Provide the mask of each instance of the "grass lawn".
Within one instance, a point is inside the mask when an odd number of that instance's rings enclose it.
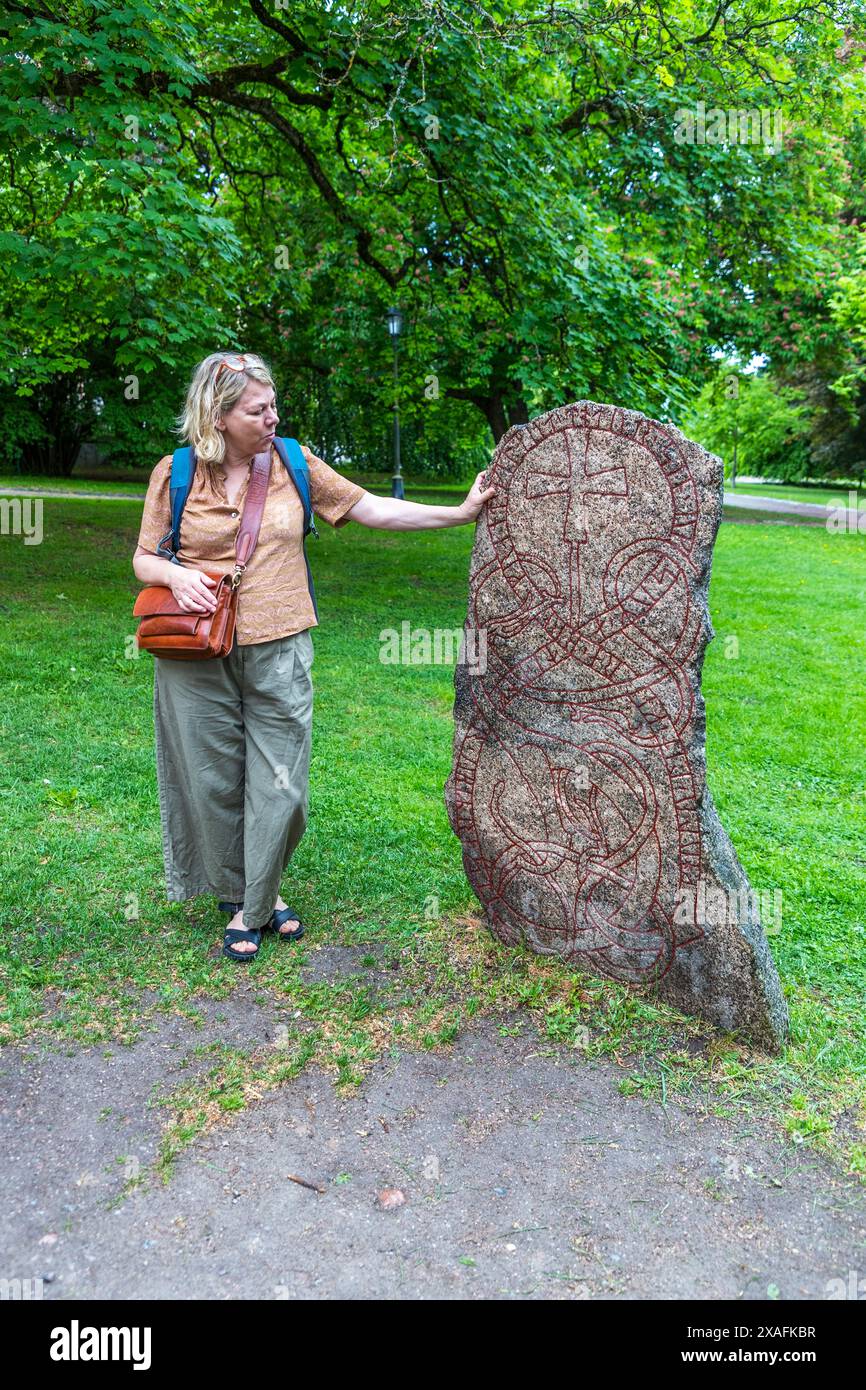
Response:
[[[1,1037],[9,1041],[40,1034],[109,1046],[133,1040],[161,1009],[196,1014],[196,998],[252,989],[284,1020],[279,1039],[248,1052],[221,1044],[205,1077],[172,1095],[167,1108],[162,1168],[193,1136],[315,1060],[342,1086],[354,1086],[381,1052],[446,1047],[470,1018],[492,1014],[503,1030],[541,1035],[537,1046],[574,1043],[621,1063],[623,1090],[659,1098],[685,1093],[719,1113],[741,1113],[761,1099],[793,1141],[819,1146],[856,1172],[866,1173],[866,1042],[864,1038],[864,965],[866,882],[863,670],[866,642],[866,549],[862,538],[806,528],[725,524],[717,544],[710,601],[716,634],[705,663],[709,779],[721,813],[756,890],[783,890],[783,926],[770,940],[789,999],[794,1039],[782,1058],[765,1058],[618,985],[605,984],[494,941],[479,922],[441,796],[451,759],[453,667],[381,665],[379,631],[388,626],[461,627],[473,528],[403,535],[351,527],[308,541],[323,623],[314,633],[316,691],[310,825],[283,883],[310,928],[303,943],[291,948],[267,938],[257,961],[241,968],[218,956],[224,919],[210,896],[170,906],[165,899],[152,741],[152,660],[130,656],[136,583],[130,567],[141,503],[52,500],[45,504],[42,546],[0,535],[0,720],[6,752],[0,771],[3,902]],[[319,947],[361,946],[353,980],[309,983],[299,972]]]

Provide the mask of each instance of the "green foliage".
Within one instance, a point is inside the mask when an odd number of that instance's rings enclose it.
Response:
[[[724,459],[726,476],[730,476],[735,435],[737,442],[737,471],[746,475],[774,478],[784,482],[797,481],[809,475],[809,414],[803,393],[792,387],[781,386],[766,373],[740,374],[731,362],[723,366],[716,377],[705,385],[683,423],[683,429],[692,438]]]
[[[405,314],[398,387],[407,467],[441,477],[475,471],[508,426],[569,400],[590,396],[678,420],[723,349],[744,359],[764,351],[780,376],[838,374],[844,327],[830,324],[824,286],[851,259],[865,156],[859,136],[864,78],[848,40],[857,14],[754,0],[675,0],[660,12],[600,0],[540,13],[530,0],[492,11],[448,4],[328,7],[306,0],[275,12],[259,0],[241,8],[128,0],[122,7],[65,0],[48,11],[15,9],[0,20],[0,243],[7,269],[0,293],[8,350],[0,369],[0,403],[7,463],[67,472],[81,439],[97,439],[116,462],[150,464],[164,451],[189,369],[199,356],[221,345],[259,350],[273,362],[286,427],[353,467],[387,469],[394,389],[385,311],[396,302]],[[699,143],[681,138],[682,117],[702,103],[786,119],[781,149],[738,139]],[[795,326],[786,315],[799,296],[806,306]]]
[[[112,437],[127,446],[167,424],[177,407],[177,379],[212,334],[223,333],[237,295],[229,273],[240,251],[229,220],[207,210],[193,150],[180,141],[176,125],[157,93],[146,96],[135,85],[137,75],[160,68],[168,81],[181,81],[191,72],[157,7],[143,2],[122,10],[102,3],[79,8],[83,29],[55,20],[7,16],[3,24],[0,120],[7,173],[0,190],[0,243],[5,271],[0,287],[5,350],[0,366],[4,405],[4,449],[34,471],[70,471],[80,441]],[[64,88],[76,70],[89,76],[72,97],[64,98]],[[100,415],[107,410],[110,432],[100,428]]]
[[[866,381],[866,233],[860,232],[857,244],[856,259],[850,273],[839,278],[829,302],[835,323],[848,334],[857,355],[850,358],[844,369],[833,383],[834,389],[856,417],[856,407]]]

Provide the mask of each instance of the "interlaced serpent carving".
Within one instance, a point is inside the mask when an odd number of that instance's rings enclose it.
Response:
[[[458,732],[446,799],[452,827],[463,843],[465,870],[496,935],[511,945],[526,937],[538,951],[554,953],[597,974],[634,983],[661,979],[677,953],[702,937],[702,928],[676,910],[695,896],[703,862],[699,805],[704,786],[703,754],[695,751],[694,734],[705,718],[697,678],[711,629],[697,595],[708,574],[713,535],[699,530],[700,502],[687,451],[674,433],[636,413],[582,401],[507,432],[488,471],[498,491],[478,522],[467,627],[486,630],[486,671],[457,666]]]

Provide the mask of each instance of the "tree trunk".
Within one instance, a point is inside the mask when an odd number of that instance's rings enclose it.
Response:
[[[21,450],[21,470],[43,476],[50,475],[68,477],[72,472],[81,446],[92,424],[92,411],[81,406],[81,390],[78,377],[58,379],[53,383],[37,390],[32,398],[33,412],[41,422],[43,429],[32,441],[24,440]]]
[[[495,389],[486,395],[479,391],[467,388],[446,388],[445,394],[453,398],[471,401],[484,415],[490,427],[495,446],[512,425],[527,424],[529,419],[527,406],[520,394],[520,382],[512,382],[513,390],[507,400],[504,390]]]
[[[529,423],[528,409],[524,400],[518,396],[507,403],[501,393],[496,393],[485,399],[482,407],[493,434],[495,445],[499,442],[508,429],[515,425]]]

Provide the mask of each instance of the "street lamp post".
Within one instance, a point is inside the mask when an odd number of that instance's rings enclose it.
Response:
[[[398,345],[403,322],[400,310],[394,306],[387,313],[388,328],[394,347],[394,472],[392,476],[391,495],[400,499],[404,498],[403,476],[401,472],[398,385]]]

